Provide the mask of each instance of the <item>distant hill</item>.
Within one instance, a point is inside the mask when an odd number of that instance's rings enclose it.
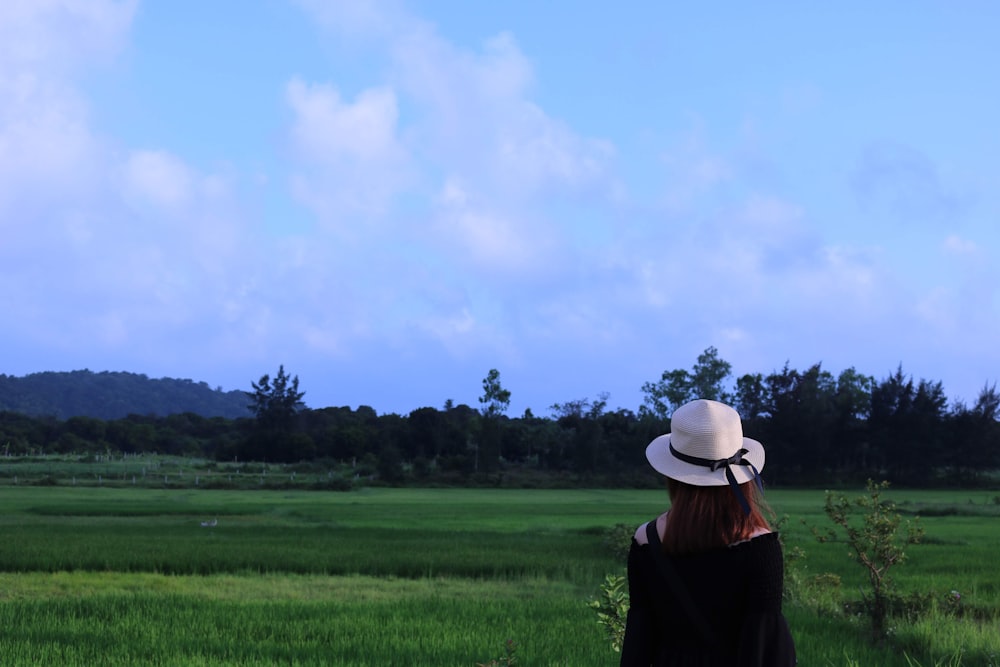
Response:
[[[248,396],[242,391],[225,391],[210,388],[206,383],[173,378],[151,379],[145,375],[125,372],[92,372],[87,369],[68,372],[43,372],[17,377],[0,374],[0,411],[11,411],[34,416],[52,416],[63,419],[75,416],[87,416],[104,420],[121,418],[131,414],[163,416],[188,412],[208,417],[225,417],[229,418],[250,417]]]

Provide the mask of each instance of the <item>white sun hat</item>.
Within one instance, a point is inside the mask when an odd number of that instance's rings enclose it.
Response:
[[[676,408],[671,418],[671,432],[657,437],[646,447],[646,457],[654,469],[667,477],[696,486],[722,486],[730,483],[738,492],[738,485],[753,480],[760,484],[759,471],[764,467],[765,455],[762,443],[744,436],[740,416],[731,406],[712,400],[698,399]],[[737,495],[746,509],[746,502],[740,491]]]

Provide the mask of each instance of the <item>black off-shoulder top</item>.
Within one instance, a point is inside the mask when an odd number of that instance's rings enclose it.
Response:
[[[783,573],[782,549],[777,533],[767,533],[747,541],[703,553],[666,557],[712,632],[713,639],[707,640],[659,570],[650,544],[641,545],[633,539],[628,559],[630,603],[620,665],[625,667],[785,667],[796,663],[794,643],[782,611]]]

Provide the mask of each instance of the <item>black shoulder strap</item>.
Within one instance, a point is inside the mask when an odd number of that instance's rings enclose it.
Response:
[[[718,647],[716,635],[703,616],[700,609],[696,606],[687,589],[672,565],[664,555],[655,520],[646,524],[646,532],[651,554],[661,573],[689,618],[695,626],[708,646]]]

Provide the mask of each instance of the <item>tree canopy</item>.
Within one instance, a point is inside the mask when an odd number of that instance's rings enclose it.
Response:
[[[291,427],[295,415],[303,406],[302,399],[306,393],[298,391],[299,385],[298,376],[290,377],[285,371],[281,364],[273,382],[268,374],[264,374],[257,382],[251,382],[253,392],[246,392],[250,401],[249,408],[261,426],[267,429],[286,430]]]

